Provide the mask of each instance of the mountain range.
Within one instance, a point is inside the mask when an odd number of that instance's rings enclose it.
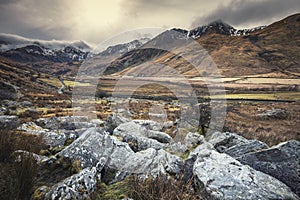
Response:
[[[172,41],[183,42],[191,39],[199,44],[210,56],[223,77],[232,77],[263,74],[269,77],[300,77],[300,70],[299,66],[300,62],[300,14],[295,14],[270,25],[248,29],[239,30],[220,20],[211,23],[191,30],[187,30],[175,28],[170,30],[165,31],[153,38],[146,38],[112,46],[101,52],[94,53],[91,46],[82,41],[71,42],[65,41],[50,41],[30,39],[15,35],[7,34],[0,34],[0,80],[7,81],[18,86],[22,86],[21,82],[27,82],[31,74],[44,74],[51,77],[63,76],[74,77],[82,63],[90,58],[99,57],[99,63],[93,68],[88,68],[88,73],[96,74],[100,71],[102,67],[106,67],[105,75],[112,75],[117,76],[126,74],[139,76],[141,71],[146,71],[152,63],[167,65],[185,76],[194,77],[200,76],[191,65],[186,60],[167,51],[153,48],[146,48],[152,45],[159,44],[171,45]],[[160,76],[166,70],[162,68],[157,68],[142,76]],[[195,55],[199,53],[197,49],[191,48],[186,48],[186,54]],[[209,71],[203,71],[201,75],[209,73]]]

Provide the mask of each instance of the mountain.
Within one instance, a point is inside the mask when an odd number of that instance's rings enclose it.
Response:
[[[174,68],[179,72],[188,76],[199,76],[199,74],[191,64],[178,56],[176,56],[172,53],[150,47],[157,45],[165,47],[169,49],[180,45],[184,46],[185,42],[192,38],[200,44],[207,52],[218,68],[222,76],[229,77],[251,75],[271,73],[284,74],[288,76],[300,76],[300,70],[299,66],[300,62],[300,47],[299,43],[300,39],[300,14],[295,14],[265,27],[259,27],[251,29],[238,30],[227,24],[221,21],[217,21],[205,26],[199,27],[190,31],[179,29],[174,29],[166,31],[162,33],[145,44],[142,48],[131,51],[113,61],[108,68],[110,73],[138,75],[140,72],[149,68],[152,63],[159,63]],[[199,54],[199,49],[192,47],[186,46],[185,55],[189,55],[193,56]],[[153,76],[161,76],[164,69],[154,69],[152,70],[146,70]],[[144,50],[148,45],[150,48]],[[210,73],[204,70],[203,73]]]

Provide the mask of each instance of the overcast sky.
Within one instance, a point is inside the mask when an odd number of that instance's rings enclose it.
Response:
[[[0,32],[7,33],[18,34],[27,37],[39,39],[76,40],[83,40],[93,44],[97,44],[102,41],[107,39],[112,36],[125,31],[139,28],[154,27],[162,27],[166,28],[177,27],[187,29],[205,24],[214,20],[220,19],[238,28],[245,28],[268,24],[285,17],[294,13],[300,12],[300,5],[299,0],[0,0]]]

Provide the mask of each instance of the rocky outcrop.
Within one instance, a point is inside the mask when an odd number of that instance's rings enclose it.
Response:
[[[278,180],[266,174],[255,170],[247,165],[243,165],[238,161],[228,155],[219,153],[216,150],[204,149],[199,152],[193,167],[193,171],[198,187],[196,188],[198,192],[209,197],[209,199],[233,199],[237,200],[254,199],[298,199],[298,197],[284,184]]]
[[[274,177],[281,181],[287,185],[300,197],[300,142],[293,140],[291,141],[285,142],[271,148],[247,154],[240,157],[238,159],[241,163],[246,164],[259,171],[261,171]]]

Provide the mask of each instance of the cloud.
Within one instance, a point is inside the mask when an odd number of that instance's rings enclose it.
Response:
[[[265,25],[275,21],[283,18],[294,13],[300,12],[300,5],[299,0],[238,0],[233,0],[227,4],[223,4],[209,13],[204,14],[194,20],[192,24],[192,28],[206,24],[215,20],[221,19],[226,22],[234,26],[241,27],[245,27],[261,25]]]

